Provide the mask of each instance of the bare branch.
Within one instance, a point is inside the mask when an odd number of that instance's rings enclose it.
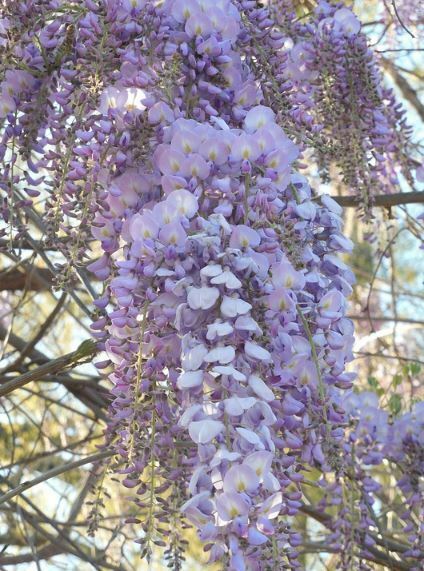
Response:
[[[21,484],[0,497],[0,505],[21,494],[25,491],[39,484],[59,475],[84,465],[98,461],[111,456],[115,453],[110,450],[106,450],[87,457],[56,467],[44,473],[30,481]]]
[[[379,207],[389,207],[406,204],[419,203],[424,203],[424,192],[415,191],[417,192],[398,193],[387,195],[382,195],[374,196],[372,200],[372,206]],[[360,205],[358,197],[354,196],[331,196],[340,206],[347,207],[357,207]]]
[[[398,20],[402,28],[413,38],[415,38],[414,34],[406,27],[401,18],[397,9],[396,3],[395,0],[391,0],[393,1],[391,3],[395,13],[396,17]]]
[[[45,268],[37,268],[30,272],[22,271],[18,268],[4,274],[1,279],[0,288],[1,291],[15,291],[24,289],[36,291],[44,291],[49,290],[52,284],[53,276],[50,270]]]
[[[27,343],[26,347],[23,348],[15,362],[5,370],[16,370],[17,366],[24,361],[26,356],[37,344],[44,336],[50,328],[56,318],[60,312],[66,300],[67,295],[65,291],[59,299],[56,304],[52,311],[44,321],[41,327],[32,340]]]
[[[77,350],[56,359],[51,360],[47,363],[37,368],[15,378],[3,384],[0,388],[0,397],[6,395],[19,388],[24,386],[29,383],[35,381],[42,380],[44,376],[56,373],[70,366],[74,367],[81,363],[79,362],[95,355],[96,349],[96,343],[92,340],[86,340],[79,346]]]
[[[60,374],[60,382],[77,398],[82,402],[96,414],[98,418],[106,420],[106,415],[102,409],[107,406],[107,399],[105,394],[102,393],[98,384],[95,390],[85,383],[75,383],[72,377],[67,373]],[[8,332],[0,323],[0,339],[8,339],[8,342],[20,352],[27,346],[27,342],[13,333],[8,334]],[[29,354],[33,364],[46,364],[50,362],[49,358],[37,349],[33,348]]]
[[[421,102],[415,90],[411,86],[407,80],[399,72],[396,66],[393,62],[386,58],[382,57],[382,63],[384,68],[388,70],[393,79],[395,83],[402,93],[403,97],[413,106],[422,120],[424,121],[424,106]]]
[[[17,565],[23,563],[27,563],[32,562],[34,558],[32,553],[25,553],[25,554],[5,556],[0,556],[0,565],[4,566]],[[53,543],[41,548],[37,551],[37,556],[39,560],[49,559],[54,556],[63,553],[63,547]]]
[[[411,318],[406,318],[395,316],[386,316],[376,315],[364,316],[348,315],[348,317],[353,320],[364,321],[368,321],[371,319],[373,322],[378,321],[385,322],[404,323],[413,324],[424,325],[424,320],[418,320]]]

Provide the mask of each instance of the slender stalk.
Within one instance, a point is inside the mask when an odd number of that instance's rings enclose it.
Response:
[[[27,482],[24,482],[11,490],[2,496],[0,496],[0,505],[19,495],[25,491],[52,478],[87,464],[96,462],[105,458],[112,456],[114,452],[110,450],[106,450],[78,460],[56,467]]]
[[[23,374],[7,382],[0,386],[0,397],[8,394],[19,388],[20,388],[31,382],[42,380],[46,375],[50,375],[58,372],[70,366],[76,367],[81,361],[94,356],[96,349],[96,343],[92,340],[86,340],[79,346],[77,350],[46,363],[36,369]]]

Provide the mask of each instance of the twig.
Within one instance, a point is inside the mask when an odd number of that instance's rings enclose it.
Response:
[[[26,466],[30,463],[35,462],[41,459],[58,454],[62,452],[69,452],[69,451],[79,447],[82,445],[97,439],[97,440],[104,437],[101,435],[93,435],[82,439],[60,448],[56,448],[52,450],[45,451],[32,456],[23,458],[13,463],[1,466],[1,470],[5,470],[20,465],[24,464]],[[79,454],[74,452],[74,454]]]
[[[384,68],[388,70],[392,77],[395,83],[401,92],[404,98],[414,107],[423,122],[424,120],[424,106],[421,102],[416,92],[405,78],[399,72],[396,65],[385,57],[382,57],[382,63]]]
[[[407,28],[400,17],[399,13],[398,12],[395,0],[391,0],[393,1],[391,3],[394,10],[396,16],[402,28],[413,38],[415,38],[414,34]]]
[[[22,363],[25,358],[28,354],[37,344],[45,335],[53,323],[56,317],[60,312],[65,302],[67,295],[65,291],[58,301],[52,312],[48,316],[44,321],[41,327],[32,340],[28,342],[26,346],[23,348],[15,362],[9,366],[7,368],[4,372],[12,370],[17,370],[18,365]]]
[[[108,401],[106,397],[102,395],[98,389],[95,391],[85,383],[75,383],[70,375],[65,372],[58,377],[65,387],[78,399],[94,412],[98,417],[106,421],[106,416],[102,409],[106,407]],[[3,327],[0,322],[0,340],[7,339],[9,343],[19,351],[23,350],[27,343],[21,338],[12,332],[9,334],[7,329]],[[50,358],[34,347],[29,354],[33,364],[46,364],[50,362]]]
[[[393,49],[376,50],[374,51],[378,53],[397,52],[408,52],[406,53],[415,52],[419,52],[424,51],[424,48],[391,48]]]
[[[418,320],[410,318],[404,318],[396,316],[377,316],[379,315],[362,316],[348,315],[346,316],[353,320],[364,321],[369,321],[370,319],[374,322],[377,321],[388,322],[403,323],[424,325],[424,320]]]
[[[84,465],[98,461],[111,456],[115,453],[109,449],[78,460],[56,467],[27,482],[24,482],[0,497],[0,505],[19,495],[25,491],[39,484],[59,475]]]
[[[372,202],[371,206],[380,207],[389,207],[406,204],[417,203],[424,203],[424,192],[415,191],[415,192],[396,193],[388,195],[379,195],[372,197]],[[360,207],[360,198],[355,196],[331,196],[340,206],[347,207]]]
[[[407,362],[414,362],[419,364],[424,365],[424,361],[418,359],[405,357],[400,357],[396,355],[389,355],[382,353],[377,353],[357,351],[354,351],[356,358],[375,357],[389,359],[397,360]]]
[[[31,382],[39,380],[49,374],[53,374],[71,365],[77,366],[82,359],[85,359],[94,355],[96,351],[96,343],[92,340],[86,340],[79,346],[77,350],[68,354],[52,360],[36,369],[19,376],[3,384],[0,388],[0,397],[4,396],[21,387]]]

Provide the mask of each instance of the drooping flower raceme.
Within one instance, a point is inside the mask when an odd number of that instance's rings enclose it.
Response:
[[[295,563],[294,537],[287,526],[282,534],[274,523],[279,514],[293,515],[299,506],[300,493],[288,487],[303,479],[298,470],[302,462],[325,467],[324,449],[340,436],[332,426],[340,420],[332,409],[330,387],[350,384],[342,369],[349,354],[351,331],[342,313],[351,275],[333,260],[332,253],[344,249],[338,207],[314,204],[305,181],[290,170],[299,152],[276,123],[272,109],[260,104],[262,96],[251,72],[244,66],[236,45],[241,21],[239,10],[231,2],[209,3],[178,1],[166,3],[162,10],[137,4],[110,3],[103,9],[87,1],[88,10],[78,19],[79,35],[72,37],[73,21],[56,19],[38,32],[43,51],[34,49],[33,32],[24,32],[25,57],[36,78],[17,72],[7,77],[2,93],[3,113],[13,123],[6,136],[29,138],[24,113],[33,114],[34,94],[39,97],[38,107],[48,109],[45,134],[34,150],[43,157],[30,170],[51,172],[47,184],[52,185],[50,225],[56,230],[63,220],[60,207],[73,217],[81,213],[83,223],[92,218],[92,233],[105,252],[90,268],[108,286],[95,305],[105,313],[92,325],[114,369],[109,431],[117,451],[126,461],[124,485],[137,488],[141,509],[157,490],[144,490],[140,476],[148,469],[153,483],[172,474],[183,464],[178,490],[182,513],[198,527],[202,540],[213,543],[211,559],[227,559],[231,567],[242,568],[248,560],[264,566],[275,548]],[[136,40],[138,34],[154,30],[157,53],[179,62],[171,101]],[[89,72],[85,75],[68,68],[69,47],[59,45],[58,36],[63,29],[74,46],[78,65]],[[96,82],[103,56],[97,46],[120,54],[116,69],[104,67],[100,90]],[[77,227],[71,231],[71,259],[77,260],[83,241]],[[183,442],[180,456],[165,460],[176,441]],[[328,350],[326,336],[336,339],[337,351]],[[149,513],[146,542],[150,539],[153,514]],[[11,114],[22,101],[23,117]],[[77,126],[68,132],[64,125],[73,123]],[[93,74],[87,61],[95,61]]]
[[[21,184],[30,197],[47,187],[47,218],[37,222],[48,235],[67,234],[58,247],[77,266],[87,249],[88,230],[102,254],[89,267],[104,287],[95,302],[97,317],[91,326],[105,357],[98,367],[111,366],[112,394],[107,439],[121,460],[118,471],[125,487],[132,489],[142,524],[142,556],[171,537],[175,569],[185,547],[177,535],[188,521],[195,527],[211,559],[231,569],[300,568],[296,549],[301,539],[291,524],[301,505],[304,468],[337,473],[334,487],[338,492],[351,442],[344,441],[345,416],[341,392],[351,387],[353,376],[344,370],[351,357],[353,326],[344,315],[354,276],[337,254],[351,250],[351,243],[341,233],[341,207],[327,195],[315,196],[297,168],[306,144],[315,145],[322,129],[310,112],[317,92],[317,67],[310,50],[336,37],[338,58],[358,37],[357,23],[346,9],[321,3],[317,13],[317,30],[300,37],[288,54],[281,51],[285,41],[268,12],[251,1],[169,0],[160,6],[140,1],[83,2],[79,11],[56,11],[56,2],[19,2],[19,18],[8,13],[0,28],[0,41],[10,44],[9,26],[22,38],[14,55],[25,62],[24,70],[10,70],[1,86],[0,114],[5,126],[2,132],[3,189]],[[377,429],[366,435],[376,419],[364,415],[356,429],[361,460],[379,462],[389,448]],[[11,202],[8,197],[3,210],[20,235],[25,231],[18,210],[29,201]],[[332,537],[342,552],[340,536],[353,537],[349,518],[342,515]],[[390,457],[405,459],[405,447],[417,446],[415,435],[406,434]],[[17,147],[29,168],[18,175],[13,167],[17,159],[7,146]],[[266,81],[260,68],[264,51],[271,54]],[[268,96],[276,81],[281,98]],[[414,482],[401,482],[408,494]],[[34,23],[33,6],[41,15]]]
[[[332,420],[331,390],[351,384],[344,372],[344,362],[350,358],[351,326],[344,316],[344,297],[350,290],[351,273],[335,265],[334,253],[350,247],[340,233],[339,208],[325,197],[320,205],[313,202],[304,178],[291,174],[291,163],[299,152],[276,124],[272,110],[258,105],[248,111],[240,128],[179,118],[164,127],[162,141],[152,155],[157,176],[147,194],[163,196],[162,200],[148,202],[125,220],[122,231],[123,248],[113,256],[118,273],[109,284],[116,308],[109,314],[110,323],[105,348],[121,379],[116,385],[117,398],[114,406],[116,422],[133,418],[134,377],[140,374],[128,353],[141,350],[133,343],[137,338],[143,342],[143,357],[156,362],[157,388],[167,379],[178,405],[174,408],[178,437],[195,445],[190,455],[191,475],[188,485],[189,497],[181,510],[198,529],[202,540],[212,542],[211,560],[228,557],[235,569],[246,558],[262,565],[271,554],[270,537],[276,533],[272,522],[280,513],[295,514],[298,498],[289,487],[302,481],[298,471],[301,462],[327,467],[323,451],[339,438],[336,415]],[[121,431],[121,449],[127,457],[131,430]],[[168,348],[165,361],[160,358],[165,343]],[[139,326],[145,337],[139,337]]]

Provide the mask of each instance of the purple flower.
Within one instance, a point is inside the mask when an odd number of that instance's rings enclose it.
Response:
[[[229,493],[225,492],[217,496],[216,501],[216,507],[218,515],[223,523],[230,522],[240,516],[248,514],[250,506],[250,504],[245,495],[233,492]]]
[[[223,487],[225,493],[232,493],[236,492],[241,493],[245,492],[254,495],[258,488],[259,484],[259,479],[257,473],[247,464],[235,464],[229,469],[224,478]]]
[[[189,434],[193,441],[199,444],[204,444],[210,442],[220,434],[224,429],[224,424],[219,421],[207,419],[203,419],[203,420],[191,422],[189,426]]]

